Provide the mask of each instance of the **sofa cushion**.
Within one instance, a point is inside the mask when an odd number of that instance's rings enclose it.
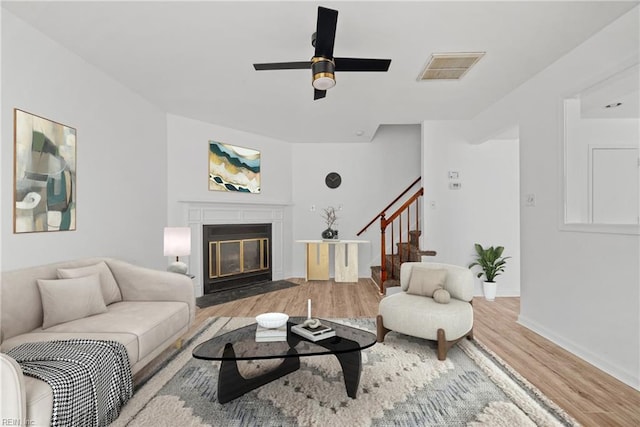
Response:
[[[100,287],[99,275],[97,273],[90,276],[68,279],[49,280],[45,279],[38,279],[37,282],[41,297],[43,314],[43,329],[47,329],[58,324],[105,312],[107,311]]]
[[[423,268],[417,265],[412,268],[407,293],[415,295],[419,295],[427,297],[432,297],[434,292],[439,289],[443,289],[447,273],[446,269],[439,269]]]
[[[2,271],[0,281],[1,288],[0,309],[0,341],[31,331],[42,326],[43,322],[42,304],[36,279],[57,279],[57,268],[74,268],[93,265],[106,259],[103,258],[87,258],[85,259],[25,268],[9,271]]]
[[[45,331],[49,333],[70,333],[83,334],[98,333],[131,334],[137,336],[138,346],[138,351],[135,357],[129,357],[132,365],[149,354],[165,341],[182,330],[189,322],[189,311],[188,304],[180,302],[137,301],[133,302],[124,301],[109,305],[107,312],[93,316],[57,325]]]
[[[100,280],[100,284],[104,302],[108,305],[122,300],[121,292],[112,273],[107,264],[103,261],[96,264],[88,266],[75,268],[57,268],[57,274],[59,278],[75,278],[87,276],[95,274],[99,274]]]
[[[116,320],[138,336],[139,344],[138,360],[143,359],[165,341],[185,328],[189,323],[189,307],[187,303],[170,301],[162,302],[156,301],[150,302],[137,301],[117,303],[112,314]]]
[[[125,346],[132,367],[137,362],[138,348],[138,340],[136,335],[131,333],[75,332],[51,332],[56,326],[45,331],[39,328],[31,332],[19,335],[11,338],[3,342],[0,347],[0,351],[7,352],[13,348],[28,342],[37,342],[61,340],[77,339],[113,340],[121,343]]]

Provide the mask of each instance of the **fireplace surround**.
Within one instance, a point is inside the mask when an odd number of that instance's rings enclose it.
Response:
[[[194,292],[196,296],[204,296],[203,235],[202,230],[204,225],[231,224],[257,224],[267,223],[272,225],[271,254],[272,281],[285,279],[285,253],[287,249],[285,243],[291,240],[291,235],[285,226],[285,219],[288,205],[268,203],[263,204],[251,203],[229,203],[194,200],[178,201],[179,209],[177,224],[184,224],[190,227],[192,231],[192,249],[190,257],[183,257],[189,266],[189,271],[194,277]]]

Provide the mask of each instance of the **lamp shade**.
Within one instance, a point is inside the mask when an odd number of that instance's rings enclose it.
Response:
[[[191,243],[191,229],[188,227],[164,227],[164,256],[185,256],[190,255]]]

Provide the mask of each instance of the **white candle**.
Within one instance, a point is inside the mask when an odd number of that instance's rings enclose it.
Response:
[[[308,313],[308,319],[311,319],[311,299],[308,299],[307,309]]]

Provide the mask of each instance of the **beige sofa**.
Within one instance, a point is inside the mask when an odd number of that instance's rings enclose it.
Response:
[[[91,258],[6,272],[2,273],[1,285],[0,362],[0,419],[14,425],[49,426],[52,409],[52,389],[45,382],[23,375],[17,362],[4,353],[23,343],[78,338],[118,341],[124,345],[129,357],[132,373],[136,373],[188,331],[195,318],[195,301],[192,281],[185,275],[148,269],[110,258]],[[83,309],[91,312],[85,317],[72,319],[83,314]],[[78,297],[69,297],[70,293]]]

